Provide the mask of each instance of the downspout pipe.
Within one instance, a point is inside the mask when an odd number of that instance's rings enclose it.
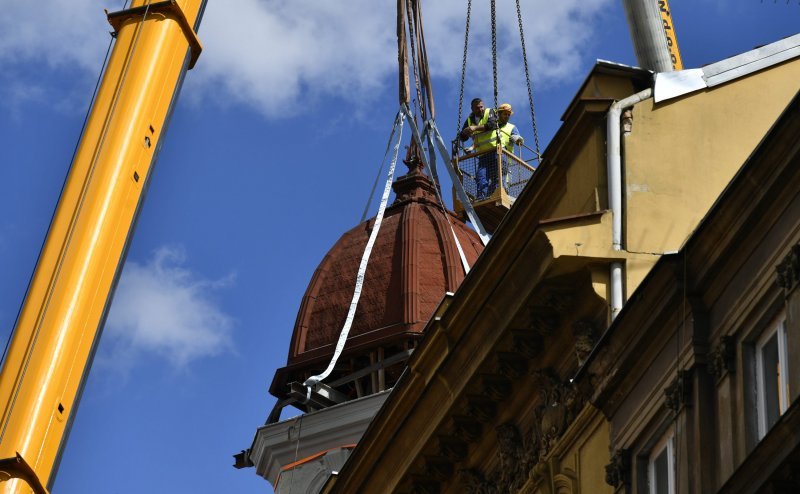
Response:
[[[623,300],[623,262],[612,262],[610,268],[611,294],[611,320],[613,321],[622,309],[624,303]]]
[[[630,107],[652,96],[652,89],[648,88],[629,97],[612,104],[607,114],[607,157],[608,191],[609,204],[612,211],[612,245],[614,250],[622,250],[622,184],[620,116],[623,109]]]
[[[622,250],[622,176],[621,143],[621,130],[620,117],[623,110],[652,97],[652,89],[648,88],[629,97],[612,104],[607,114],[607,163],[608,185],[608,199],[612,214],[612,248],[617,251]],[[623,306],[622,271],[622,263],[614,262],[611,266],[610,278],[611,282],[611,311],[613,319]]]

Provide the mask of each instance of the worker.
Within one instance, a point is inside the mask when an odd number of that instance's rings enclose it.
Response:
[[[463,142],[473,136],[473,149],[477,149],[480,144],[485,144],[487,137],[484,133],[496,127],[496,116],[493,111],[485,107],[484,103],[481,98],[474,98],[471,102],[471,111],[464,123],[458,138]]]
[[[510,123],[509,120],[513,112],[512,106],[507,103],[503,103],[497,109],[497,128],[493,132],[489,132],[489,137],[484,145],[477,148],[477,152],[495,148],[497,144],[498,131],[499,131],[500,143],[508,152],[513,152],[514,145],[522,145],[524,141],[515,125]]]
[[[476,173],[476,179],[477,199],[484,199],[494,192],[497,185],[498,166],[496,162],[497,154],[491,151],[495,150],[499,144],[509,152],[513,152],[514,145],[522,145],[524,142],[515,125],[509,122],[513,110],[510,104],[504,103],[499,106],[496,111],[497,117],[496,126],[491,129],[473,137],[476,144],[476,151],[486,153],[478,156],[478,161]],[[504,158],[503,163],[503,175],[507,175],[508,164]],[[490,119],[486,125],[494,123]]]

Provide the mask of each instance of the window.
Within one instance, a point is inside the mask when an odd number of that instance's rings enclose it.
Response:
[[[769,430],[786,410],[788,406],[788,380],[785,322],[785,315],[781,314],[773,322],[767,330],[756,343],[756,374],[758,429],[758,439],[763,438]]]
[[[670,430],[653,449],[648,462],[648,490],[649,494],[675,494],[675,473],[674,456],[674,435]]]

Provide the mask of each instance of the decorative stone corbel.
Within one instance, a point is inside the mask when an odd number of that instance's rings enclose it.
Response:
[[[709,355],[709,372],[718,381],[727,374],[735,371],[735,340],[731,335],[726,335],[721,338],[720,342]]]
[[[630,483],[631,472],[630,451],[626,449],[620,449],[615,451],[609,464],[605,466],[605,479],[606,483],[617,489]]]
[[[597,332],[592,322],[587,320],[578,320],[572,324],[572,332],[575,339],[575,350],[579,365],[583,365],[593,349],[597,341]]]
[[[795,289],[800,281],[800,245],[796,245],[791,248],[789,253],[780,264],[776,267],[777,275],[777,282],[784,290],[787,296]]]
[[[690,404],[691,388],[691,384],[690,371],[683,370],[678,372],[678,375],[668,387],[664,389],[665,399],[665,406],[676,414],[681,408]]]

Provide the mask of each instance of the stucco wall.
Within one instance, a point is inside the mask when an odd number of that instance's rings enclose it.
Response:
[[[794,60],[722,85],[657,104],[651,98],[634,107],[632,132],[624,137],[624,182],[625,192],[624,245],[627,250],[635,252],[664,252],[679,248],[797,92],[800,78],[800,60]]]
[[[604,130],[595,126],[581,141],[570,143],[577,148],[571,162],[566,170],[565,185],[565,190],[557,203],[553,204],[553,208],[549,214],[548,218],[556,218],[598,211],[607,208],[607,192],[605,164],[605,139]]]

